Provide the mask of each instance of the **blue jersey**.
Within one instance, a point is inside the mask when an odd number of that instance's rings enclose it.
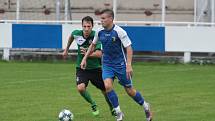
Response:
[[[124,48],[125,48],[131,45],[131,41],[126,32],[120,27],[114,24],[111,30],[106,30],[103,28],[98,29],[95,35],[93,42],[95,44],[98,40],[101,41],[102,45],[103,56],[102,57],[102,62],[104,65],[117,67],[118,66],[125,66],[126,64],[126,58]]]

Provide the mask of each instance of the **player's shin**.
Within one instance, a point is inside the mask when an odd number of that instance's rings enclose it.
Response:
[[[88,92],[89,91],[84,91],[80,93],[83,98],[92,105],[96,105],[95,101],[94,101]]]
[[[108,105],[112,116],[116,116],[116,112],[109,99],[107,96],[108,95],[104,93],[106,92],[103,92],[105,99]]]
[[[140,93],[140,92],[137,91],[135,95],[135,96],[132,97],[136,103],[137,102],[139,105],[143,105],[144,103],[144,99]]]
[[[116,112],[116,113],[121,112],[120,107],[119,109],[119,104],[117,95],[114,90],[110,90],[112,91],[107,92],[107,96],[110,101]]]

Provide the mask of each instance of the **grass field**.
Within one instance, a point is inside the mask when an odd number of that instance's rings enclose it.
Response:
[[[58,121],[57,117],[60,110],[64,108],[67,108],[73,112],[75,117],[75,121],[115,121],[115,119],[111,116],[106,103],[100,92],[91,85],[88,88],[94,98],[99,106],[100,110],[100,117],[92,117],[89,106],[76,91],[75,76],[75,67],[74,63],[44,63],[4,62],[0,62],[0,121]],[[133,65],[134,73],[133,82],[135,87],[144,95],[146,100],[150,102],[154,113],[154,121],[215,121],[215,66],[183,65],[179,64],[175,65],[152,63],[137,63]],[[134,103],[133,100],[126,95],[122,87],[115,81],[114,85],[118,94],[121,107],[125,114],[125,121],[145,121],[145,116],[141,107]]]

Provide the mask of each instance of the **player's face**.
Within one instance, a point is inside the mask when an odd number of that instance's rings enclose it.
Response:
[[[84,31],[84,36],[89,36],[92,30],[93,26],[91,22],[89,21],[83,21],[82,25],[83,33]]]
[[[102,13],[100,19],[101,17],[101,23],[104,28],[109,28],[109,26],[111,26],[113,22],[113,18],[108,14],[107,13],[103,13],[103,15]]]

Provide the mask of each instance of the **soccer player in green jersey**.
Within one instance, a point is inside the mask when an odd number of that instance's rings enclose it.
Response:
[[[96,45],[94,52],[92,53],[87,61],[87,66],[85,70],[84,70],[80,68],[80,64],[90,44],[91,44],[95,34],[95,31],[92,30],[93,26],[93,19],[89,16],[87,16],[82,19],[82,30],[74,30],[69,38],[66,49],[64,50],[63,55],[65,57],[67,57],[69,48],[72,42],[75,40],[78,46],[78,52],[76,68],[76,79],[77,89],[81,95],[87,102],[91,104],[92,112],[95,116],[99,114],[99,110],[98,110],[96,102],[93,100],[89,93],[86,89],[88,85],[88,84],[90,80],[92,84],[102,91],[106,100],[110,108],[112,115],[114,116],[116,115],[115,110],[114,110],[105,93],[105,88],[104,83],[102,78],[101,63],[101,54],[102,56],[101,47],[101,43],[98,42]]]

